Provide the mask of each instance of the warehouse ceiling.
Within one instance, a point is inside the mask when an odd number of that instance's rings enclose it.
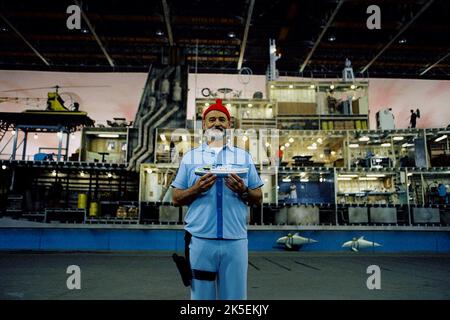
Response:
[[[174,48],[183,53],[191,72],[208,73],[236,73],[243,67],[249,67],[253,74],[265,74],[269,61],[269,39],[275,39],[281,59],[276,62],[280,75],[312,77],[341,77],[346,57],[352,61],[355,76],[416,78],[421,79],[450,79],[450,0],[346,0],[243,0],[160,0],[148,1],[126,0],[40,1],[2,0],[0,7],[0,69],[66,71],[119,71],[146,72],[151,64],[158,63]],[[68,6],[78,4],[82,9],[80,29],[69,30],[65,23],[72,13],[66,13]],[[366,13],[370,4],[379,6],[381,13],[381,29],[368,29],[366,23],[374,12]]]

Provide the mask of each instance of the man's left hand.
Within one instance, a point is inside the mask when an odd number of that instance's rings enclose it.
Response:
[[[238,194],[241,194],[245,192],[247,188],[247,187],[242,179],[236,174],[232,173],[232,174],[224,179],[227,187],[234,192]]]

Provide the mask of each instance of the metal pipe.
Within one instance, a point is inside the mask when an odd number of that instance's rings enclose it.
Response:
[[[441,58],[433,64],[426,69],[421,73],[420,72],[420,76],[424,75],[426,73],[440,63],[444,60],[449,56],[450,56],[450,52],[445,55],[445,56]]]
[[[171,26],[170,19],[170,14],[169,7],[166,0],[162,0],[162,4],[164,13],[164,18],[168,35],[169,42],[170,46],[174,46],[173,37]]]
[[[61,161],[62,142],[63,137],[63,133],[62,128],[59,132],[59,136],[58,151],[57,160],[58,162]]]
[[[238,62],[237,69],[240,70],[242,66],[246,45],[251,18],[255,0],[251,0],[249,6],[247,16],[246,24],[245,26],[243,40],[241,46],[240,54]]]
[[[10,159],[11,160],[15,160],[16,154],[17,143],[19,132],[19,127],[16,127],[16,132],[14,136],[12,152]]]
[[[115,66],[113,61],[112,59],[107,52],[106,49],[99,38],[91,24],[87,16],[83,10],[81,9],[81,14],[87,25],[89,29],[93,35],[96,41],[100,47],[103,53],[107,59],[111,67],[113,67]],[[74,1],[78,7],[82,8],[81,7],[78,0],[74,0]]]
[[[326,25],[323,29],[321,33],[315,43],[301,67],[299,73],[303,72],[306,66],[316,49],[320,43],[323,37],[333,21],[339,10],[345,0],[340,0],[332,14],[329,19]]]
[[[25,129],[24,133],[23,148],[22,156],[22,160],[26,160],[25,157],[26,159],[26,155],[27,139],[28,133]]]
[[[408,213],[409,225],[412,225],[411,215],[411,211],[409,195],[409,190],[408,181],[409,177],[408,176],[408,171],[406,167],[405,169],[405,173],[406,191],[407,203]]]
[[[68,161],[69,159],[69,149],[70,133],[68,132],[66,132],[66,149],[65,160],[63,161]]]
[[[364,73],[378,58],[385,50],[389,48],[394,41],[407,29],[408,29],[411,24],[431,5],[434,1],[435,0],[431,0],[426,3],[412,19],[404,26],[402,28],[378,53],[363,69],[361,69],[360,73]]]
[[[48,66],[50,66],[50,63],[41,55],[37,49],[33,47],[23,35],[9,22],[7,18],[0,13],[0,16],[11,29],[25,42],[40,59]]]
[[[333,170],[334,190],[334,196],[335,214],[335,221],[336,225],[339,225],[338,218],[338,208],[337,195],[338,191],[337,176],[336,168],[334,166]]]

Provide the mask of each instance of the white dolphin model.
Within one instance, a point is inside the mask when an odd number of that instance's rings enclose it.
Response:
[[[377,247],[381,246],[381,245],[375,242],[368,241],[364,239],[364,236],[359,237],[361,238],[354,238],[350,241],[345,242],[342,246],[343,247],[352,248],[350,249],[356,252],[360,249],[371,247]]]
[[[285,247],[291,250],[293,246],[300,246],[304,244],[315,243],[319,241],[312,239],[299,236],[297,232],[293,235],[289,233],[287,236],[282,237],[277,240],[277,244],[281,244],[287,246]]]

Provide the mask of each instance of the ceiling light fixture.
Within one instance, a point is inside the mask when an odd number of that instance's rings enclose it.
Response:
[[[98,137],[103,138],[117,138],[120,136],[117,134],[98,134]]]
[[[360,137],[358,140],[361,142],[365,142],[370,141],[370,138],[367,136],[362,136],[364,137]]]

